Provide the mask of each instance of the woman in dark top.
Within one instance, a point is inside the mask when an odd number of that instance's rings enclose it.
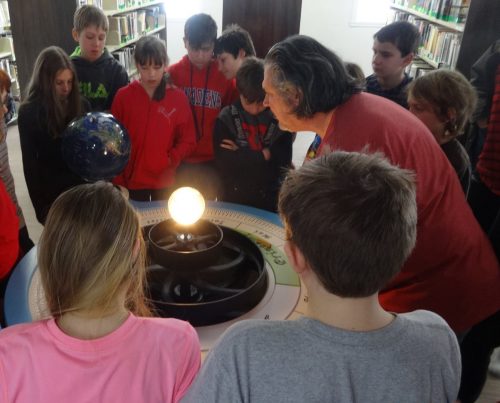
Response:
[[[471,177],[471,166],[468,155],[465,149],[456,137],[462,134],[466,123],[473,113],[477,99],[476,93],[471,85],[461,73],[444,69],[439,69],[426,74],[412,81],[408,89],[408,102],[410,111],[429,128],[457,173],[465,194],[468,194]]]
[[[36,60],[26,99],[20,107],[18,117],[18,124],[20,136],[24,173],[30,197],[34,207],[38,221],[43,224],[49,209],[55,199],[64,191],[84,181],[70,170],[63,159],[61,151],[61,134],[72,119],[81,115],[88,107],[88,102],[82,98],[79,93],[77,77],[73,65],[66,53],[60,47],[53,46],[43,49]]]

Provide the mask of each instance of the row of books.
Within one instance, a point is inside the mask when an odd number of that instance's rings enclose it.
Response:
[[[78,4],[78,8],[79,7],[83,5],[94,5],[102,9],[103,5],[103,0],[79,0]]]
[[[109,23],[109,28],[107,38],[107,45],[118,45],[138,37],[158,27],[165,26],[166,22],[166,18],[164,13],[160,7],[152,7],[143,9],[115,16],[108,17]]]
[[[122,64],[129,73],[129,76],[135,69],[134,53],[135,45],[131,45],[120,49],[114,52],[113,51],[113,56]]]
[[[464,23],[467,17],[470,4],[470,0],[394,0],[394,4],[400,5],[423,13],[435,18],[454,23]]]
[[[144,5],[150,2],[150,0],[103,0],[103,9],[106,10],[120,10],[133,7],[140,6]]]
[[[424,28],[423,35],[423,41],[422,45],[419,49],[419,54],[420,54],[432,60],[439,65],[443,64],[451,68],[455,67],[458,57],[461,39],[459,34],[452,32],[442,30],[435,26],[429,24]]]
[[[10,18],[8,6],[8,1],[4,0],[3,0],[1,1],[0,2],[0,27],[2,31],[6,28],[4,27],[10,27]]]
[[[417,78],[424,75],[429,72],[434,70],[429,64],[417,58],[406,68],[406,73],[410,76],[414,78]]]
[[[395,12],[395,21],[404,20],[414,24],[418,29],[421,35],[418,53],[425,58],[429,59],[436,65],[444,64],[450,67],[454,67],[457,61],[461,40],[461,34],[433,24],[426,20],[421,19],[415,16],[402,12]]]
[[[136,65],[135,64],[134,55],[135,45],[132,45],[125,47],[113,52],[113,56],[123,65],[129,74],[132,78],[137,75]],[[160,34],[153,34],[159,38],[160,38]]]
[[[137,7],[147,5],[155,0],[78,0],[78,6],[86,4],[90,5],[94,5],[104,10],[122,10],[134,7]]]

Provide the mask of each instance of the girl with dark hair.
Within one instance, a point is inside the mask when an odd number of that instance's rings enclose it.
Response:
[[[70,121],[81,115],[84,110],[88,109],[88,102],[80,97],[77,77],[72,63],[66,53],[60,47],[52,46],[42,50],[36,61],[26,97],[19,110],[18,124],[20,136],[24,173],[30,197],[33,204],[38,221],[43,224],[49,209],[54,200],[64,191],[78,184],[84,181],[70,170],[63,159],[61,151],[61,135]]]
[[[115,178],[114,182],[127,188],[132,199],[142,200],[168,199],[171,187],[174,183],[176,169],[180,162],[193,151],[196,145],[193,119],[188,100],[184,92],[172,86],[166,72],[168,65],[168,59],[165,44],[158,38],[151,36],[141,37],[137,43],[134,54],[135,63],[139,73],[140,79],[119,90],[113,101],[111,112],[128,130],[132,145],[130,160],[121,175]]]

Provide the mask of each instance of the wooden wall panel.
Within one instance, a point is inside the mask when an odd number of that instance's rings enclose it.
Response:
[[[301,0],[223,0],[223,28],[231,23],[236,23],[246,29],[251,34],[258,57],[264,57],[271,46],[275,43],[286,38],[288,36],[299,33],[301,12]]]
[[[31,76],[34,63],[40,51],[47,46],[58,45],[70,54],[76,45],[71,35],[71,31],[73,24],[73,16],[76,6],[76,0],[8,0],[14,46],[18,68],[18,75],[20,87],[23,95]]]

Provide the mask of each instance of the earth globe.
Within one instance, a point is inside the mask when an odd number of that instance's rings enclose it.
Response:
[[[89,182],[94,182],[100,180],[110,180],[122,172],[129,159],[131,146],[129,136],[125,128],[111,114],[100,112],[90,112],[85,115],[70,122],[62,135],[62,155],[69,168],[83,179]]]

